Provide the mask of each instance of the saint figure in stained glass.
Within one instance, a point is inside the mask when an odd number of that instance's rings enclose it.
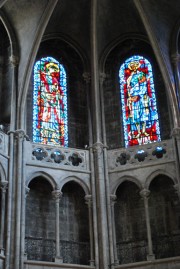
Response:
[[[119,73],[120,85],[121,98],[122,104],[123,122],[125,142],[126,147],[128,146],[145,144],[161,140],[160,137],[160,132],[158,116],[154,83],[153,75],[152,70],[152,66],[148,60],[141,56],[136,55],[129,58],[121,65]]]
[[[51,57],[47,57],[40,60],[41,61],[37,61],[34,67],[34,94],[33,99],[34,103],[33,110],[33,141],[44,144],[56,144],[64,146],[67,146],[68,142],[67,117],[67,90],[66,73],[64,68],[58,61]]]

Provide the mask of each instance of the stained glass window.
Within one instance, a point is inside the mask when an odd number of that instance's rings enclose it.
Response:
[[[125,144],[126,147],[136,145],[140,145],[149,143],[159,141],[161,140],[156,98],[153,75],[151,63],[147,59],[143,57],[138,55],[134,55],[126,60],[121,66],[119,72],[119,76],[121,99],[122,106],[123,124]]]
[[[57,144],[63,146],[68,146],[68,129],[67,122],[68,124],[67,107],[67,79],[65,70],[62,64],[61,64],[55,59],[51,57],[42,58],[34,64],[34,80],[33,103],[33,142],[51,145]]]

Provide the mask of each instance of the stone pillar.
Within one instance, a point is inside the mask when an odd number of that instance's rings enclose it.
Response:
[[[56,244],[56,251],[55,262],[59,263],[63,263],[63,261],[60,251],[60,231],[59,226],[60,228],[59,213],[59,205],[60,199],[62,196],[62,192],[59,190],[54,190],[52,193],[53,198],[55,201],[55,217],[56,215],[55,228]]]
[[[155,259],[155,255],[153,253],[152,239],[151,235],[151,231],[150,220],[149,213],[148,200],[150,193],[150,191],[146,189],[143,189],[140,193],[140,194],[144,201],[145,215],[146,224],[147,230],[148,248],[148,252],[147,259],[149,261],[151,261]]]
[[[23,204],[22,217],[22,224],[21,222],[22,229],[21,244],[21,256],[25,258],[20,259],[22,260],[21,263],[21,268],[23,268],[24,260],[27,260],[27,254],[25,250],[25,238],[26,224],[25,226],[26,222],[26,200],[30,190],[31,189],[26,186],[25,187],[25,195],[23,200],[24,206]]]
[[[110,196],[111,200],[111,208],[112,222],[112,226],[113,240],[114,256],[114,264],[115,266],[119,265],[119,262],[117,254],[116,238],[115,218],[114,209],[115,202],[116,204],[117,197],[116,195],[112,195]]]
[[[180,55],[178,54],[173,54],[172,56],[171,54],[171,59],[173,66],[174,74],[175,82],[176,92],[178,104],[178,105],[180,109],[180,78],[179,71]]]
[[[109,267],[109,244],[108,240],[109,240],[108,234],[107,211],[106,189],[105,184],[104,166],[103,151],[103,144],[99,142],[94,144],[93,147],[94,158],[95,172],[96,193],[97,213],[98,235],[99,257],[99,268],[108,269]]]
[[[94,251],[94,241],[93,228],[93,224],[92,207],[92,196],[90,195],[86,195],[85,198],[86,203],[88,207],[88,211],[89,223],[89,228],[90,244],[90,266],[95,266]]]
[[[16,194],[15,207],[15,227],[14,248],[14,267],[15,269],[19,269],[20,268],[22,264],[22,260],[24,260],[24,250],[23,252],[23,256],[21,256],[22,240],[22,227],[23,219],[21,219],[25,216],[22,216],[23,211],[23,207],[22,203],[24,195],[25,189],[23,188],[24,184],[23,167],[23,146],[24,140],[26,136],[24,131],[20,129],[21,130],[16,130],[14,134],[15,135],[16,143],[16,152],[15,150],[16,157],[15,162],[16,160],[15,166],[16,170],[15,181],[15,190]]]
[[[14,137],[14,133],[15,132],[12,131],[8,132],[9,138],[9,158],[8,177],[8,190],[7,209],[7,214],[6,221],[7,219],[6,228],[6,254],[5,265],[5,269],[9,269],[10,267],[10,248],[12,244],[12,236],[11,238],[12,232],[11,224],[12,222],[12,213],[13,203],[13,199],[14,179]]]
[[[173,143],[174,147],[175,156],[176,170],[176,175],[178,182],[178,193],[180,193],[180,127],[176,128],[174,128],[172,132]]]
[[[3,255],[4,255],[4,239],[5,217],[6,201],[6,192],[8,184],[8,182],[6,181],[2,181],[0,182],[1,196],[1,212],[0,210],[1,214],[0,219],[1,219],[0,226],[0,254]]]
[[[11,55],[10,60],[12,71],[12,82],[11,86],[12,90],[11,103],[10,130],[8,134],[9,134],[9,158],[8,179],[8,192],[7,213],[7,224],[6,228],[7,232],[6,239],[6,254],[5,265],[5,269],[9,269],[11,261],[10,260],[10,250],[12,243],[11,234],[12,236],[11,220],[12,222],[12,210],[13,206],[12,201],[13,201],[12,196],[14,185],[14,162],[15,164],[14,155],[14,131],[16,128],[17,116],[17,112],[16,108],[17,104],[17,78],[19,59],[16,55]]]
[[[10,60],[12,71],[12,89],[11,106],[11,115],[10,120],[11,118],[10,126],[10,130],[14,130],[18,127],[16,127],[17,119],[17,95],[18,97],[17,88],[17,84],[18,70],[19,58],[17,56],[13,55],[10,56]]]
[[[97,23],[98,13],[97,15],[98,7],[98,0],[92,0],[91,3],[91,60],[92,58],[91,65],[91,98],[93,106],[92,105],[93,133],[93,145],[92,145],[94,164],[95,180],[96,202],[97,213],[98,237],[99,257],[99,261],[96,261],[96,269],[109,269],[110,263],[110,257],[109,248],[110,250],[109,242],[109,238],[107,208],[107,190],[105,181],[104,164],[104,146],[102,138],[102,114],[100,97],[99,80],[99,65],[98,42]]]
[[[112,225],[113,220],[112,217],[111,202],[109,192],[110,188],[109,181],[108,160],[108,156],[106,140],[106,135],[105,118],[104,99],[103,87],[105,80],[106,78],[107,80],[107,75],[103,72],[102,71],[99,75],[100,87],[100,97],[101,107],[102,127],[102,139],[104,143],[103,152],[104,165],[105,185],[106,192],[107,214],[108,231],[109,247],[110,258],[109,265],[112,268],[110,269],[114,269],[114,265],[116,264],[114,253],[115,250],[114,249],[113,234]]]

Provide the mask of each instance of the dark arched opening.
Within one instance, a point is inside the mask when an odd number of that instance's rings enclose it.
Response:
[[[80,185],[72,181],[65,184],[62,189],[63,196],[60,205],[60,225],[61,251],[64,263],[68,263],[81,264],[88,265],[90,258],[89,227],[88,210],[85,204],[85,192]]]
[[[147,242],[146,227],[144,206],[143,201],[139,193],[140,191],[136,184],[132,182],[124,181],[118,188],[116,192],[117,200],[115,204],[115,224],[116,234],[117,254],[120,265],[121,264],[131,263],[146,260],[147,250]]]
[[[37,177],[30,182],[28,186],[30,189],[26,199],[26,220],[25,235],[26,251],[28,260],[53,261],[55,257],[55,207],[54,202],[52,198],[52,187],[48,181],[42,177]]]
[[[151,195],[150,193],[149,206],[151,225],[152,237],[154,253],[156,258],[164,258],[178,256],[180,255],[180,247],[179,243],[180,239],[180,204],[178,196],[175,191],[173,181],[167,176],[163,175],[159,175],[151,182],[150,187]]]

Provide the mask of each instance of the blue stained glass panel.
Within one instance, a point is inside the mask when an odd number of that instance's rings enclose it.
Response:
[[[126,147],[136,145],[140,145],[155,142],[161,140],[156,98],[152,68],[151,64],[147,59],[142,56],[134,55],[126,60],[121,66],[119,72],[119,78],[121,99],[123,120],[123,124],[125,144]]]
[[[67,79],[66,72],[62,64],[61,64],[55,59],[51,57],[45,57],[36,62],[34,66],[34,80],[33,103],[33,142],[52,145],[56,144],[67,147],[68,145],[68,118],[67,109],[68,111],[67,102]]]

